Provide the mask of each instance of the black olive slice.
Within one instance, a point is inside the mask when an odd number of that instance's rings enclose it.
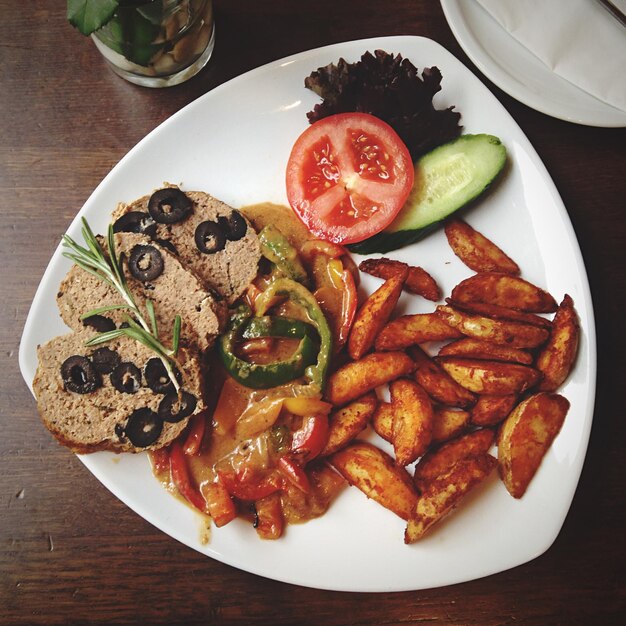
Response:
[[[102,374],[110,374],[121,362],[121,357],[116,351],[106,347],[102,347],[95,350],[91,355],[91,360],[95,369]]]
[[[216,221],[205,221],[198,225],[195,232],[195,243],[200,252],[207,254],[214,254],[224,249],[226,242],[226,236],[221,226]]]
[[[247,231],[247,223],[244,217],[238,211],[233,210],[228,218],[222,216],[218,218],[218,222],[224,231],[227,239],[231,241],[237,241],[244,237]]]
[[[120,392],[132,394],[136,393],[141,387],[141,372],[132,362],[122,362],[114,368],[110,375],[111,384]]]
[[[161,434],[163,427],[163,421],[155,412],[148,408],[144,407],[133,411],[129,417],[125,428],[124,433],[131,443],[133,445],[137,447],[146,447],[156,442]]]
[[[164,268],[164,263],[163,258],[160,252],[156,247],[149,245],[136,245],[132,250],[128,262],[129,272],[138,280],[143,282],[153,280],[160,276]]]
[[[97,314],[88,317],[82,320],[82,322],[85,327],[90,327],[99,332],[106,332],[117,329],[115,323],[108,317]]]
[[[161,401],[158,408],[158,414],[164,422],[178,423],[190,415],[194,412],[197,404],[197,400],[195,396],[183,390],[180,399],[176,392],[169,393]]]
[[[163,248],[175,255],[178,256],[178,251],[174,244],[170,240],[166,239],[155,239],[153,241]]]
[[[84,356],[78,355],[72,355],[63,362],[60,369],[62,378],[66,389],[74,393],[85,394],[93,392],[101,386],[102,382],[99,374],[89,359]]]
[[[157,225],[148,212],[132,211],[123,215],[114,222],[113,229],[114,233],[123,232],[128,232],[146,235],[151,238],[156,234],[157,229]]]
[[[171,187],[159,190],[152,194],[149,200],[148,206],[148,210],[153,219],[158,223],[165,224],[170,224],[177,223],[185,219],[192,212],[192,201],[180,189]]]
[[[165,394],[174,391],[174,386],[163,363],[160,358],[155,357],[148,360],[144,368],[144,375],[147,385],[154,393]],[[179,383],[183,380],[179,371],[175,369],[174,372],[176,379]]]

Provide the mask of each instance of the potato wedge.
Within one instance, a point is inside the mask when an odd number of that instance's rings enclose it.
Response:
[[[548,341],[538,356],[536,362],[537,369],[544,375],[538,389],[544,391],[554,391],[565,381],[571,370],[577,354],[580,330],[579,323],[572,298],[566,294],[557,311],[553,321],[553,329]]]
[[[425,453],[432,439],[433,413],[432,403],[426,391],[413,381],[405,379],[399,379],[390,383],[391,406],[393,410],[393,420],[392,425],[394,454],[398,465],[405,466],[412,463]]]
[[[378,400],[374,392],[370,392],[347,405],[331,413],[329,417],[329,428],[328,441],[319,456],[327,456],[337,451],[346,445],[355,438],[366,427],[376,410],[378,404]]]
[[[495,433],[490,429],[480,429],[459,437],[444,444],[440,447],[432,450],[425,454],[416,466],[414,476],[414,483],[420,490],[425,488],[427,484],[437,477],[443,475],[462,459],[471,456],[477,456],[487,453],[495,441]]]
[[[518,394],[536,385],[541,380],[541,372],[531,367],[514,363],[509,363],[450,356],[436,357],[437,361],[453,380],[468,390],[477,394],[500,395]]]
[[[387,442],[392,443],[393,439],[393,421],[394,411],[390,402],[379,402],[378,406],[371,419],[371,424],[374,431]]]
[[[445,474],[433,480],[419,498],[417,504],[414,515],[409,519],[405,533],[405,543],[412,543],[420,539],[434,524],[442,519],[455,508],[464,496],[485,479],[486,479],[496,466],[497,462],[495,458],[488,454],[474,456],[463,459],[456,464]]]
[[[452,439],[458,436],[467,429],[470,423],[470,412],[465,410],[449,408],[449,407],[435,407],[434,413],[432,435],[432,443],[442,443]]]
[[[425,314],[404,315],[393,320],[382,329],[375,342],[376,350],[382,351],[403,349],[409,346],[428,341],[440,341],[463,337],[462,333],[449,325],[435,313],[423,313]]]
[[[368,496],[403,519],[407,520],[413,515],[417,502],[417,495],[410,476],[406,470],[396,465],[391,457],[381,450],[370,443],[360,441],[352,443],[330,457],[331,464],[338,470],[351,485],[355,486]]]
[[[416,380],[434,400],[446,406],[464,408],[472,406],[476,401],[475,395],[452,379],[445,371],[418,346],[413,346],[410,350],[410,356],[414,360],[416,367],[414,376]]]
[[[465,335],[493,343],[509,346],[515,348],[534,348],[544,343],[548,338],[550,333],[546,329],[528,324],[504,320],[498,320],[483,316],[467,313],[448,305],[438,305],[435,313],[447,324],[457,329]]]
[[[551,330],[553,324],[550,320],[539,315],[491,303],[481,302],[460,302],[456,301],[451,298],[446,298],[447,303],[455,308],[466,312],[486,316],[498,320],[503,320],[514,321],[532,325]]]
[[[356,314],[347,343],[347,350],[352,359],[357,360],[367,353],[373,345],[376,337],[389,319],[399,299],[407,272],[406,267],[403,272],[398,273],[388,279],[373,293],[367,299]]]
[[[415,367],[412,359],[403,352],[394,351],[390,352],[374,352],[357,361],[350,362],[336,371],[329,377],[326,390],[326,397],[334,406],[341,406],[364,395],[375,388],[412,372]]]
[[[468,267],[477,272],[500,272],[513,275],[519,275],[520,267],[496,245],[486,237],[462,220],[458,219],[452,219],[446,223],[444,230],[450,246],[457,257]]]
[[[516,498],[521,498],[527,490],[529,484],[536,473],[545,455],[562,426],[570,405],[568,400],[561,395],[545,392],[541,392],[531,396],[519,404],[504,422],[501,428],[498,440],[498,467],[500,476],[510,494]]]
[[[438,356],[465,356],[478,359],[495,360],[509,362],[515,362],[530,366],[533,362],[532,354],[523,350],[470,337],[461,339],[457,340],[443,346],[439,351]]]
[[[400,261],[384,258],[374,259],[367,259],[360,263],[359,268],[361,271],[383,279],[387,279],[401,272],[406,267],[408,271],[404,284],[404,290],[412,294],[420,295],[425,298],[432,301],[438,301],[441,297],[441,291],[435,280],[423,268],[409,265]]]
[[[451,294],[452,300],[463,303],[476,302],[490,303],[527,312],[540,313],[554,312],[557,308],[557,303],[550,294],[522,278],[501,273],[492,272],[477,274],[459,283],[453,290]]]
[[[472,424],[478,426],[490,426],[498,424],[508,416],[517,403],[518,396],[511,393],[511,395],[480,395],[477,402],[472,408],[470,414],[470,419]]]

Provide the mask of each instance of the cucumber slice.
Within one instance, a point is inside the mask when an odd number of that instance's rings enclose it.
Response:
[[[497,137],[485,134],[464,135],[453,141],[437,148],[420,158],[415,165],[415,183],[407,201],[391,225],[381,232],[363,241],[346,246],[353,252],[360,254],[383,253],[408,245],[422,238],[436,228],[440,222],[478,197],[488,188],[502,170],[506,162],[506,149]]]

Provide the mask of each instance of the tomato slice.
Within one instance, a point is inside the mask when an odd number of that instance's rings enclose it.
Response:
[[[352,243],[361,241],[383,230],[393,219],[403,206],[413,186],[414,168],[408,149],[393,129],[386,123],[372,115],[361,113],[343,113],[324,118],[309,127],[296,141],[288,161],[286,179],[288,200],[295,212],[313,234],[320,238],[337,243]]]

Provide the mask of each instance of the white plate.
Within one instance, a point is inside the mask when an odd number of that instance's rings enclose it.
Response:
[[[96,231],[102,232],[117,201],[131,201],[168,181],[180,183],[187,189],[203,189],[235,206],[261,201],[285,202],[284,169],[294,139],[308,126],[305,114],[317,101],[317,97],[303,87],[303,79],[314,69],[343,57],[353,62],[365,51],[379,48],[401,54],[420,66],[437,65],[443,72],[443,90],[437,96],[438,107],[456,105],[463,114],[465,132],[488,132],[501,137],[511,158],[504,180],[467,216],[471,224],[491,237],[519,262],[526,278],[548,289],[558,298],[570,293],[580,313],[583,334],[577,366],[563,390],[573,406],[563,429],[524,498],[520,502],[510,497],[495,476],[435,531],[414,546],[403,545],[404,522],[354,489],[347,489],[323,518],[289,528],[285,537],[276,542],[260,541],[250,525],[238,520],[221,529],[215,529],[209,545],[200,545],[200,517],[165,491],[152,476],[146,455],[115,455],[103,453],[80,457],[87,467],[110,490],[137,513],[172,537],[207,555],[231,565],[270,578],[310,587],[357,591],[393,591],[436,587],[485,576],[523,563],[546,551],[558,534],[573,497],[585,455],[592,418],[595,381],[595,338],[592,307],[584,265],[570,221],[553,183],[530,143],[503,107],[463,65],[437,43],[419,37],[393,37],[340,44],[299,54],[251,71],[206,94],[169,119],[133,148],[98,186],[68,230],[73,237],[79,236],[78,216],[86,216]],[[56,251],[42,280],[26,324],[20,348],[20,363],[25,380],[30,384],[36,369],[36,345],[66,330],[55,312],[55,292],[70,263]],[[471,274],[453,254],[440,231],[394,256],[422,265],[433,274],[447,294],[458,281]],[[407,296],[405,310],[432,311],[432,303]],[[364,282],[371,289],[373,279]]]
[[[441,0],[443,11],[453,33],[462,48],[475,65],[491,80],[509,95],[530,107],[551,116],[575,123],[600,127],[626,127],[626,113],[599,100],[552,72],[536,57],[510,35],[475,0]]]

